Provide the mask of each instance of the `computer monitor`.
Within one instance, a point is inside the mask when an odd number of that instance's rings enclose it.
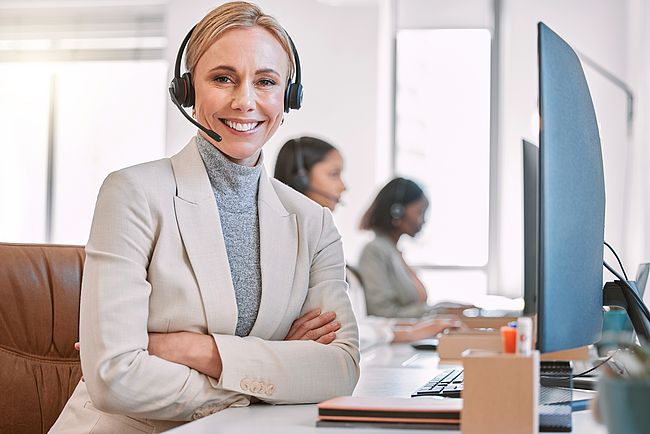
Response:
[[[641,263],[638,268],[635,283],[636,281],[636,286],[640,296],[643,299],[645,293],[649,272],[650,274],[650,263]]]
[[[538,304],[537,343],[541,352],[550,352],[579,347],[598,342],[602,329],[603,281],[603,255],[605,204],[604,176],[599,132],[591,96],[580,61],[572,48],[560,37],[540,21],[538,25],[539,108],[540,117],[539,154]]]

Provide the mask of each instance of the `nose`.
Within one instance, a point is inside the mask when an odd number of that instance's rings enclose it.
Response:
[[[254,88],[251,84],[247,83],[242,83],[234,89],[232,97],[231,107],[232,109],[245,112],[254,110],[255,106],[255,97]]]

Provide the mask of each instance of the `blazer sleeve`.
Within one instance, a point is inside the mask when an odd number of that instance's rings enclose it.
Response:
[[[149,296],[152,290],[147,278],[147,268],[157,235],[145,194],[141,185],[124,172],[114,172],[104,181],[98,197],[89,240],[87,244],[81,295],[80,320],[81,363],[87,388],[94,405],[101,411],[162,420],[191,420],[208,403],[229,407],[239,400],[247,402],[247,397],[212,387],[208,377],[184,365],[173,363],[151,355],[147,352],[148,336]]]
[[[418,301],[417,292],[407,287],[413,283],[404,281],[396,275],[390,254],[374,245],[368,245],[363,251],[359,261],[358,269],[363,279],[366,296],[368,314],[385,317],[420,317],[429,311],[430,307]]]
[[[301,315],[317,307],[324,311],[334,311],[341,326],[334,341],[327,345],[305,340],[293,341],[269,341],[254,337],[241,337],[219,334],[213,334],[221,355],[223,370],[217,386],[236,392],[250,394],[263,401],[279,404],[314,403],[338,396],[351,395],[359,377],[359,354],[358,329],[347,293],[347,284],[345,280],[345,266],[341,240],[329,210],[323,209],[320,237],[312,260],[309,275],[309,287]]]

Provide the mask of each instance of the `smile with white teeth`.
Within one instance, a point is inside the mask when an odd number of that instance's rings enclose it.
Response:
[[[243,123],[235,122],[225,119],[223,119],[223,122],[229,127],[235,130],[240,132],[244,132],[249,131],[257,127],[260,123],[260,122]]]

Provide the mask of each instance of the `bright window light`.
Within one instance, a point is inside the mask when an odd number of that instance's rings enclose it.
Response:
[[[53,242],[83,244],[87,241],[97,194],[104,178],[112,171],[139,163],[164,157],[164,144],[167,64],[163,61],[150,61],[122,62],[85,62],[67,63],[60,67],[57,83],[57,124],[54,189]]]
[[[49,242],[71,244],[86,244],[97,194],[103,180],[111,171],[164,156],[165,110],[167,99],[167,63],[161,60],[151,61],[124,61],[45,63],[0,63],[0,80],[11,85],[0,88],[0,99],[9,103],[0,106],[0,195],[4,203],[0,215],[0,242]],[[53,138],[53,167],[51,189],[51,219],[48,223],[48,147],[50,130]],[[54,99],[54,104],[50,105],[50,94]],[[52,230],[48,240],[48,226]]]
[[[46,205],[49,101],[51,68],[46,64],[26,64],[0,63],[0,81],[11,84],[0,87],[0,100],[6,103],[0,105],[0,197],[3,201],[0,216],[0,242],[41,242],[45,241],[46,221]]]
[[[490,103],[490,64],[491,34],[485,29],[454,30],[403,30],[398,32],[397,41],[396,92],[396,174],[416,180],[424,189],[430,201],[426,225],[415,241],[406,240],[405,254],[409,263],[421,265],[483,267],[488,263],[489,215]]]

